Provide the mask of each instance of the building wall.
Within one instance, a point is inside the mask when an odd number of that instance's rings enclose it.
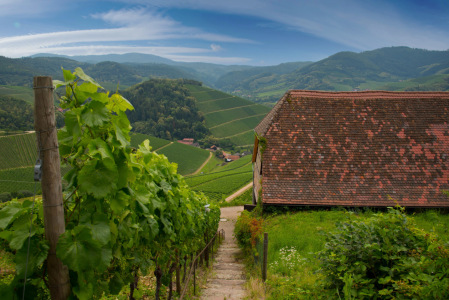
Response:
[[[259,144],[257,151],[256,161],[254,162],[253,167],[253,204],[257,204],[259,200],[259,194],[262,187],[261,183],[262,175],[261,176],[262,172],[261,173],[262,167],[262,156],[260,150],[260,146]]]

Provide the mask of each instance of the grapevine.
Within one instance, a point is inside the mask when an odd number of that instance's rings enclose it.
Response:
[[[72,295],[80,299],[89,299],[118,294],[123,288],[135,282],[138,273],[145,274],[154,267],[159,288],[162,284],[167,285],[172,272],[180,265],[182,258],[199,250],[211,234],[217,230],[220,212],[217,206],[211,205],[209,213],[204,212],[207,198],[190,190],[181,175],[177,174],[176,165],[169,162],[166,157],[152,152],[147,139],[136,149],[131,147],[129,134],[131,127],[125,112],[134,108],[124,97],[117,93],[111,95],[78,67],[74,73],[63,69],[64,81],[54,81],[56,88],[65,87],[65,95],[60,98],[60,106],[65,112],[65,127],[58,132],[59,147],[62,163],[72,168],[64,177],[68,184],[64,192],[64,203],[66,232],[60,236],[55,254],[69,267]],[[18,295],[24,280],[23,266],[28,234],[31,205],[30,201],[19,202],[13,201],[0,211],[0,238],[7,241],[9,250],[15,253],[16,271],[14,279],[7,284],[0,285],[0,294],[5,295]],[[44,262],[48,254],[48,246],[44,237],[42,205],[37,204],[39,213],[32,215],[33,226],[31,241],[32,245],[28,270],[27,287],[31,285],[36,290],[46,294]]]

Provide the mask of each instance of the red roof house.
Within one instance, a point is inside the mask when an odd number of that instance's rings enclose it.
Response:
[[[363,206],[378,207],[400,205],[408,207],[449,207],[449,197],[443,194],[443,190],[449,190],[449,92],[393,92],[377,91],[355,92],[327,92],[292,90],[287,92],[255,129],[256,137],[253,155],[254,169],[254,203],[260,201],[268,205],[335,206]]]

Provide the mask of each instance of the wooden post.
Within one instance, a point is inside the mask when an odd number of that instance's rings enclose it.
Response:
[[[47,76],[38,76],[34,78],[34,87],[35,105],[34,109],[35,127],[38,144],[39,155],[42,163],[42,178],[41,183],[42,189],[45,235],[50,245],[49,253],[47,259],[47,269],[51,299],[67,299],[70,294],[70,285],[68,269],[56,255],[56,247],[59,236],[65,231],[64,213],[61,181],[60,162],[53,97],[52,78]]]
[[[263,253],[263,257],[262,272],[262,278],[263,282],[265,282],[267,278],[267,264],[268,246],[268,233],[264,233]]]

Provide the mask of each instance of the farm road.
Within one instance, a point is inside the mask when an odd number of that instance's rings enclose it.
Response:
[[[244,285],[246,281],[244,273],[244,265],[240,261],[241,251],[238,247],[233,234],[235,222],[237,218],[243,210],[243,206],[238,206],[234,207],[229,207],[221,208],[221,219],[219,227],[219,230],[224,229],[225,231],[225,239],[218,250],[218,252],[213,267],[212,277],[207,280],[206,288],[203,291],[201,299],[208,300],[229,300],[242,299],[245,295],[245,290]]]

